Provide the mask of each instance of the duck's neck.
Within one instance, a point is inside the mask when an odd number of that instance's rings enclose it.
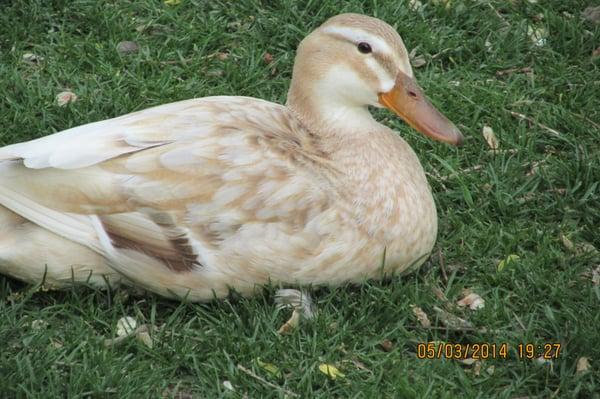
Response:
[[[318,80],[314,79],[293,79],[288,94],[286,105],[303,124],[310,130],[316,133],[324,140],[366,140],[369,132],[376,128],[378,124],[371,115],[366,105],[353,101],[350,93],[339,92],[339,82],[335,82],[336,76],[340,79],[344,79],[343,72],[338,74],[330,73]]]

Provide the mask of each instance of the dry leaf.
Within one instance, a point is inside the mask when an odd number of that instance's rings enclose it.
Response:
[[[497,138],[494,133],[492,128],[488,126],[484,126],[482,132],[483,136],[485,139],[489,147],[493,150],[497,150],[499,147],[499,142]]]
[[[409,0],[409,7],[412,11],[416,11],[417,12],[422,10],[423,9],[423,5],[421,1],[417,0]]]
[[[339,369],[332,365],[323,363],[318,366],[320,372],[326,375],[333,380],[337,379],[338,378],[343,378],[346,376]]]
[[[591,253],[595,253],[599,251],[591,244],[587,242],[582,242],[575,245],[568,237],[563,234],[562,233],[560,237],[563,245],[568,251],[578,254]]]
[[[577,361],[576,370],[576,374],[580,374],[588,372],[590,368],[590,363],[588,358],[586,357],[580,357]]]
[[[426,328],[431,326],[431,323],[427,315],[420,307],[413,305],[411,305],[412,310],[416,317],[422,327],[426,327]]]
[[[470,366],[476,363],[477,361],[478,360],[468,357],[470,358],[461,359],[457,359],[458,362],[464,365]]]
[[[596,24],[600,23],[600,6],[595,6],[597,7],[588,6],[581,14],[583,19],[591,22],[595,24]]]
[[[592,51],[592,58],[600,57],[600,47],[597,48]]]
[[[23,54],[22,59],[25,62],[33,64],[41,62],[44,58],[33,53],[29,53],[29,52]]]
[[[267,65],[272,63],[274,59],[273,55],[268,52],[265,52],[263,55],[263,60]]]
[[[221,384],[225,387],[224,388],[230,391],[235,391],[235,389],[230,381],[226,380]]]
[[[278,333],[281,334],[289,334],[291,333],[299,326],[300,322],[300,312],[299,312],[295,309],[294,309],[290,318],[278,329]]]
[[[600,285],[600,265],[599,265],[592,271],[591,280],[594,286],[596,286]]]
[[[55,349],[59,349],[63,347],[64,346],[63,342],[53,339],[51,339],[51,343],[52,345]]]
[[[439,300],[445,303],[449,303],[449,301],[446,296],[444,292],[438,287],[433,287],[432,290],[434,294],[438,299]]]
[[[476,376],[480,376],[481,371],[483,363],[480,361],[476,361],[473,368],[473,374]]]
[[[563,245],[566,249],[572,252],[575,252],[575,246],[572,241],[563,234],[562,233],[560,237]]]
[[[527,34],[535,46],[540,47],[544,46],[546,43],[548,35],[548,33],[546,29],[542,27],[538,27],[536,28],[532,26],[528,26],[527,30]]]
[[[119,53],[123,55],[137,53],[139,50],[139,46],[136,42],[130,41],[122,41],[117,44],[116,48],[118,52]]]
[[[148,332],[149,331],[137,331],[136,336],[137,340],[141,342],[151,349],[153,348],[153,341],[151,337]]]
[[[74,93],[70,91],[63,91],[56,96],[56,101],[58,106],[63,107],[70,103],[75,102],[78,98],[78,96]]]
[[[471,310],[475,310],[483,308],[485,305],[485,301],[478,294],[474,293],[470,293],[456,303],[458,306],[463,307],[468,306]]]
[[[507,266],[519,260],[520,258],[519,256],[515,254],[511,254],[505,259],[500,261],[497,266],[497,271],[500,272]]]
[[[485,47],[487,52],[491,52],[493,50],[493,46],[491,42],[487,39],[486,39],[484,43],[484,47]]]
[[[418,68],[423,66],[427,64],[427,60],[426,62],[424,55],[418,55],[417,57],[417,49],[419,48],[413,48],[409,54],[409,57],[411,64],[414,68]]]
[[[32,330],[36,330],[37,331],[42,330],[47,328],[48,324],[45,320],[37,319],[35,320],[33,320],[30,325]]]
[[[438,307],[434,305],[434,310],[437,314],[441,322],[446,326],[450,328],[459,329],[470,329],[474,326],[469,322]]]
[[[487,374],[492,375],[494,374],[495,370],[495,366],[492,365],[492,366],[487,367],[486,370]]]
[[[549,366],[551,369],[552,371],[553,367],[553,362],[549,359],[545,358],[544,356],[540,356],[534,360],[535,364],[539,365],[540,366]]]
[[[127,316],[119,319],[117,323],[117,329],[116,333],[118,337],[122,337],[131,335],[137,327],[137,321],[133,317]]]
[[[270,374],[278,378],[282,376],[281,370],[275,365],[271,363],[265,362],[264,362],[259,358],[255,359],[257,365],[266,371]]]
[[[216,58],[221,61],[224,61],[228,59],[230,55],[229,53],[225,52],[217,52],[216,54]]]
[[[384,352],[390,352],[392,351],[394,346],[391,340],[387,339],[383,339],[385,340],[381,341],[380,345]]]

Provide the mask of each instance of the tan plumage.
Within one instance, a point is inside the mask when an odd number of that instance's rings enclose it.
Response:
[[[227,295],[229,287],[247,295],[269,281],[279,284],[333,284],[379,277],[420,265],[432,249],[437,229],[435,206],[420,163],[406,142],[371,117],[366,106],[383,104],[382,96],[397,89],[397,74],[413,79],[406,51],[398,34],[390,27],[377,19],[348,13],[329,20],[304,40],[298,50],[287,106],[246,97],[210,97],[177,102],[78,127],[28,142],[0,148],[0,272],[28,281],[37,282],[45,275],[46,284],[60,286],[92,276],[93,283],[104,284],[103,276],[116,283],[121,280],[170,297],[186,296],[193,301]],[[356,41],[370,41],[373,52],[366,55],[356,50]]]

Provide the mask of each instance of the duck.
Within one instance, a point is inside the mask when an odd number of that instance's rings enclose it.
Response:
[[[250,296],[266,285],[291,286],[333,286],[383,278],[416,270],[430,255],[438,234],[436,206],[422,166],[412,148],[399,134],[374,119],[369,108],[387,108],[426,137],[459,146],[464,138],[458,128],[428,101],[415,79],[405,44],[395,29],[377,18],[358,14],[342,14],[330,18],[303,39],[297,49],[286,105],[249,97],[215,96],[179,101],[72,128],[45,137],[0,147],[0,273],[31,283],[43,283],[50,288],[63,288],[79,282],[101,287],[122,284],[141,288],[165,297],[201,301],[225,297],[233,291]]]

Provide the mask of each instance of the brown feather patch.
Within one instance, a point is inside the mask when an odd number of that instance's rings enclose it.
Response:
[[[153,243],[139,239],[133,234],[128,234],[112,225],[108,220],[101,218],[102,224],[114,247],[118,249],[125,249],[137,251],[153,258],[161,262],[169,269],[177,273],[190,272],[201,265],[188,237],[184,234],[180,234],[171,236],[165,234],[165,241],[161,244]]]

